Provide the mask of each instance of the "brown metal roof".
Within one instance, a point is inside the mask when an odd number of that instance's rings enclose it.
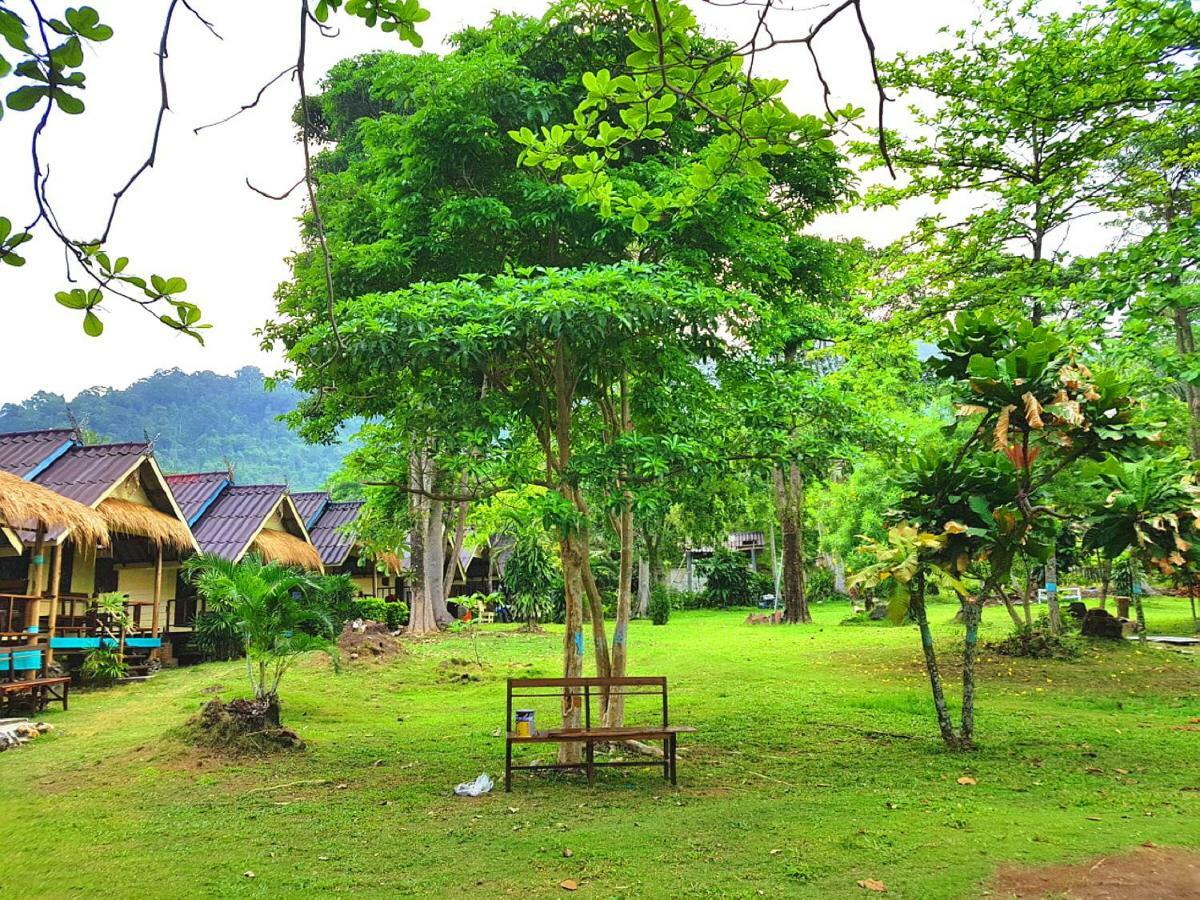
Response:
[[[231,480],[227,472],[212,472],[206,473],[175,474],[165,476],[167,482],[188,523],[194,526],[203,513],[215,500],[222,489],[231,484]]]
[[[32,480],[69,498],[92,507],[143,459],[151,454],[150,445],[145,442],[71,447]]]
[[[48,429],[35,431],[0,433],[0,469],[26,479],[36,474],[69,448],[78,443],[76,433],[70,429]]]
[[[353,536],[346,534],[345,526],[356,520],[364,504],[360,501],[328,502],[317,521],[310,529],[310,539],[320,552],[322,563],[326,566],[338,566],[345,562],[355,543]]]
[[[326,492],[292,492],[291,496],[301,517],[304,521],[306,527],[311,531],[320,517],[330,500],[330,494]]]
[[[286,490],[285,485],[231,485],[225,488],[201,516],[192,529],[203,552],[234,560],[238,559],[276,506]]]

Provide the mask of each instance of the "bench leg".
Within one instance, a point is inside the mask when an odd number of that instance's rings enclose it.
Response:
[[[677,754],[676,756],[677,741],[676,736],[672,735],[670,739],[670,780],[673,787],[677,784]]]
[[[506,747],[505,780],[505,792],[511,792],[511,788],[512,744],[511,740],[506,740]]]
[[[670,751],[670,738],[664,738],[663,745],[663,774],[664,780],[669,780],[671,776]]]
[[[589,740],[586,744],[586,774],[589,785],[594,784],[594,743]]]

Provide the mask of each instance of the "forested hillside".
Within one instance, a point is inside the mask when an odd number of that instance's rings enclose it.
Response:
[[[0,406],[0,432],[70,426],[72,414],[80,426],[106,440],[138,440],[148,437],[155,440],[160,462],[168,472],[222,469],[232,462],[239,482],[286,482],[298,489],[318,488],[338,466],[346,448],[342,446],[314,446],[305,443],[276,418],[293,408],[299,395],[289,384],[268,392],[259,369],[248,366],[229,376],[210,372],[186,373],[179,370],[160,371],[121,390],[99,387],[90,388],[69,401],[59,394],[40,392],[21,403]]]

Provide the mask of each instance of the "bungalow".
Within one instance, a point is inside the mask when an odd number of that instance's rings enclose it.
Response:
[[[350,575],[361,596],[384,598],[388,596],[406,599],[399,558],[393,554],[385,554],[375,557],[368,556],[354,535],[354,525],[364,505],[363,501],[333,501],[328,492],[300,492],[292,495],[298,510],[304,518],[313,542],[320,554],[326,573]]]
[[[235,562],[254,552],[262,558],[321,572],[321,558],[311,541],[305,523],[285,485],[237,485],[229,472],[170,474],[166,479],[195,535],[200,551]],[[189,630],[195,617],[202,609],[193,586],[180,579],[170,621],[174,629]]]
[[[0,434],[0,470],[43,487],[97,512],[108,528],[110,539],[105,545],[71,527],[16,529],[23,552],[0,558],[0,587],[7,589],[24,581],[29,594],[44,598],[37,608],[38,632],[47,636],[50,649],[68,649],[95,625],[89,612],[92,598],[103,592],[124,593],[134,625],[145,648],[157,648],[166,609],[173,595],[174,575],[182,558],[198,547],[147,442],[85,445],[76,432],[62,429]],[[44,562],[47,549],[51,557],[48,568]]]

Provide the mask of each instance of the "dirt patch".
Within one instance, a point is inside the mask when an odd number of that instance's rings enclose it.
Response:
[[[205,704],[199,713],[182,726],[183,738],[192,744],[221,752],[258,754],[281,750],[302,750],[305,744],[295,732],[279,726],[279,704],[261,700],[236,699],[226,703],[215,697]]]
[[[1129,852],[1096,858],[1082,863],[1029,868],[1012,866],[1001,866],[989,886],[992,896],[1007,898],[1069,898],[1073,900],[1118,900],[1153,897],[1159,900],[1192,900],[1200,895],[1200,853],[1184,849],[1143,846]]]
[[[385,624],[371,621],[363,622],[360,630],[349,623],[337,640],[342,662],[372,661],[388,662],[403,654],[405,650],[399,638],[391,634]]]

